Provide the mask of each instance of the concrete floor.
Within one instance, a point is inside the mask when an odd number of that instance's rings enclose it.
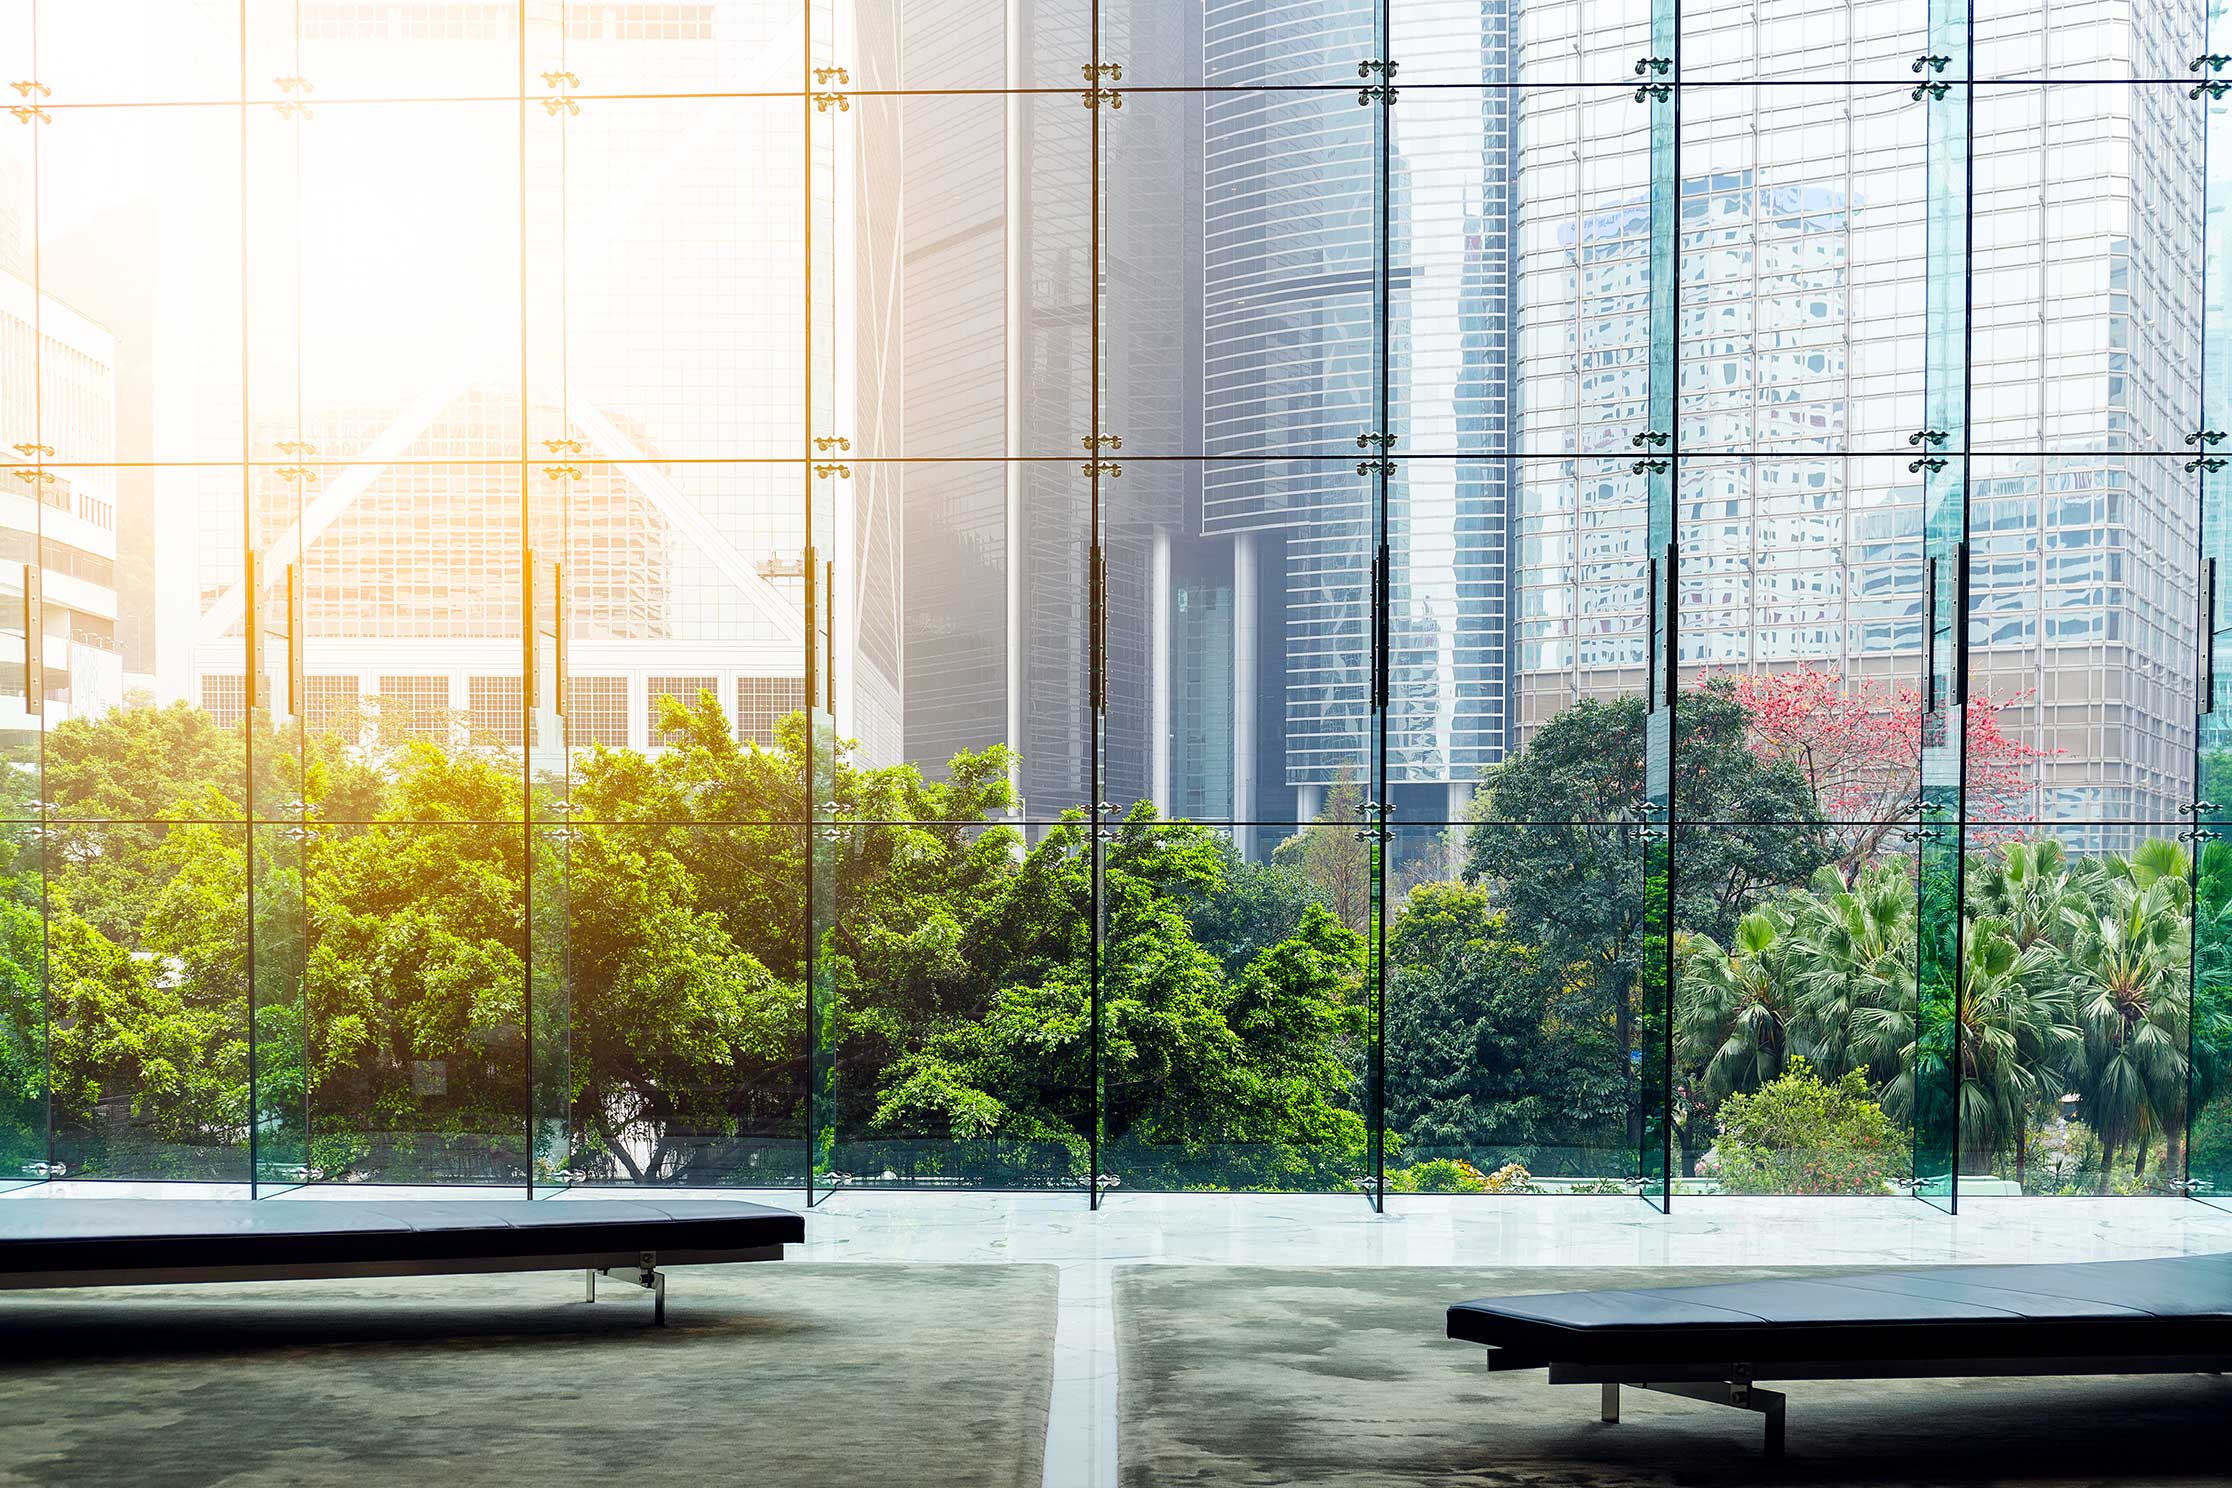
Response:
[[[2232,1250],[2232,1212],[2184,1199],[1968,1199],[1956,1217],[1904,1199],[1679,1198],[1670,1216],[1623,1197],[1393,1197],[1384,1215],[1353,1196],[1116,1195],[1095,1214],[1075,1195],[850,1190],[817,1205],[794,1259],[824,1262],[1052,1263],[1061,1267],[1061,1295],[1045,1477],[1046,1488],[1112,1488],[1116,1481],[1116,1378],[1111,1272],[1120,1263],[1294,1265],[1635,1266],[2074,1261]],[[236,1191],[184,1185],[128,1185],[63,1182],[15,1190],[0,1202],[35,1202],[42,1196],[242,1196]],[[314,1190],[318,1198],[391,1198],[437,1191],[335,1187]],[[718,1191],[734,1197],[796,1207],[797,1192]],[[631,1196],[627,1190],[579,1190],[552,1201],[590,1202]]]

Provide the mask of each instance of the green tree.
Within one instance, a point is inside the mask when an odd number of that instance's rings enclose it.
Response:
[[[1408,1159],[1457,1156],[1488,1172],[1515,1160],[1541,1173],[1587,1173],[1616,1158],[1626,1133],[1626,1051],[1616,1046],[1595,990],[1545,977],[1536,951],[1509,936],[1505,918],[1479,884],[1423,884],[1409,890],[1390,933],[1386,1032],[1387,1120]]]
[[[1833,1081],[1824,1081],[1801,1056],[1755,1092],[1733,1094],[1719,1109],[1720,1138],[1714,1153],[1717,1178],[1723,1190],[1736,1193],[1883,1194],[1888,1181],[1904,1172],[1905,1139],[1871,1095],[1865,1077],[1856,1069]]]

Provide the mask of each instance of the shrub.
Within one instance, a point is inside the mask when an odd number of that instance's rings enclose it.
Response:
[[[1485,1177],[1470,1164],[1458,1159],[1439,1158],[1422,1161],[1408,1168],[1390,1169],[1386,1175],[1389,1191],[1401,1193],[1478,1193],[1487,1191]]]
[[[1718,1180],[1724,1192],[1766,1194],[1878,1194],[1905,1168],[1905,1149],[1898,1130],[1871,1095],[1864,1073],[1855,1069],[1833,1082],[1824,1082],[1804,1058],[1793,1058],[1782,1074],[1753,1093],[1730,1095],[1719,1110],[1720,1140],[1716,1151]]]
[[[1531,1193],[1540,1191],[1533,1186],[1530,1172],[1518,1162],[1507,1163],[1492,1173],[1484,1173],[1472,1164],[1460,1159],[1439,1158],[1422,1161],[1408,1168],[1390,1169],[1387,1174],[1388,1191],[1400,1193]]]

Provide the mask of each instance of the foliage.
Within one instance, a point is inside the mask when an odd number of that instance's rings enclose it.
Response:
[[[1855,1069],[1832,1081],[1824,1081],[1803,1057],[1796,1057],[1780,1075],[1753,1092],[1731,1096],[1719,1109],[1720,1139],[1715,1152],[1715,1173],[1723,1190],[1735,1193],[1802,1194],[1880,1194],[1903,1170],[1905,1144],[1901,1133],[1872,1097],[1865,1075]]]
[[[1462,1159],[1430,1159],[1405,1168],[1388,1170],[1387,1179],[1389,1192],[1410,1193],[1525,1194],[1541,1192],[1531,1182],[1532,1175],[1521,1164],[1509,1163],[1488,1174]]]
[[[1389,1169],[1386,1176],[1389,1191],[1396,1193],[1484,1193],[1488,1191],[1488,1177],[1471,1164],[1460,1159],[1436,1158],[1407,1167]]]
[[[1373,861],[1357,782],[1336,780],[1318,817],[1257,863],[1224,832],[1134,809],[1102,844],[1098,894],[1085,822],[1017,829],[1006,750],[958,755],[936,779],[910,767],[867,768],[798,715],[766,747],[740,742],[714,697],[663,704],[660,751],[580,750],[566,780],[523,786],[520,758],[496,748],[283,739],[261,718],[227,731],[194,709],[134,706],[56,726],[42,788],[68,820],[45,834],[0,834],[0,1173],[52,1149],[76,1170],[194,1178],[237,1173],[251,1144],[268,1170],[307,1166],[333,1179],[797,1182],[809,1158],[859,1179],[1078,1186],[1098,1173],[1132,1187],[1347,1188],[1371,1167],[1366,1095],[1377,1035],[1396,1191],[1512,1191],[1545,1176],[1601,1181],[1633,1172],[1656,1028],[1644,1020],[1646,976],[1673,965],[1674,1123],[1687,1167],[1713,1152],[1726,1185],[1858,1186],[1933,1091],[1958,1102],[1967,1172],[2006,1162],[2052,1186],[2139,1187],[2182,1172],[2184,1127],[2220,1132],[2232,1059],[2232,859],[2213,844],[2194,868],[2172,842],[2076,857],[2052,839],[2003,841],[1968,855],[1960,940],[1959,1079],[1949,988],[1920,985],[1916,872],[1898,858],[1856,860],[1828,817],[1891,756],[1867,737],[1876,705],[1797,681],[1707,681],[1682,695],[1672,783],[1683,817],[1728,825],[1681,830],[1669,917],[1666,843],[1646,813],[1641,702],[1585,702],[1548,721],[1485,781],[1469,824],[1387,866],[1385,1029],[1372,1027]],[[293,821],[238,822],[251,758],[260,802],[302,797]],[[6,771],[0,801],[28,815],[35,778]],[[1920,879],[1924,894],[1951,896],[1951,851]],[[831,826],[800,829],[809,776]],[[1760,1136],[1809,1112],[1825,1137]],[[2213,1134],[2196,1177],[2227,1162]]]

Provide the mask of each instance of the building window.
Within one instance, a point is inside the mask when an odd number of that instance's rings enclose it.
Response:
[[[802,677],[747,677],[736,679],[735,725],[739,742],[773,747],[779,722],[790,713],[800,710],[805,705]]]
[[[205,675],[201,680],[201,700],[203,708],[221,728],[231,728],[240,723],[245,715],[245,679],[243,675]]]
[[[524,742],[522,685],[519,677],[471,677],[469,681],[469,716],[470,742],[477,745],[497,745],[516,748]]]
[[[647,685],[647,728],[651,742],[656,746],[674,742],[672,735],[661,730],[662,699],[673,698],[685,706],[695,708],[702,692],[717,692],[718,678],[711,676],[691,676],[687,677],[651,677]]]
[[[311,676],[305,678],[304,720],[311,731],[354,735],[360,728],[358,701],[358,677],[349,676]]]
[[[566,683],[566,717],[568,743],[574,747],[604,746],[624,749],[629,743],[627,703],[627,679],[623,677],[574,677]]]
[[[446,742],[450,709],[450,685],[447,676],[382,676],[379,680],[377,720],[381,742],[391,744],[416,739]]]

